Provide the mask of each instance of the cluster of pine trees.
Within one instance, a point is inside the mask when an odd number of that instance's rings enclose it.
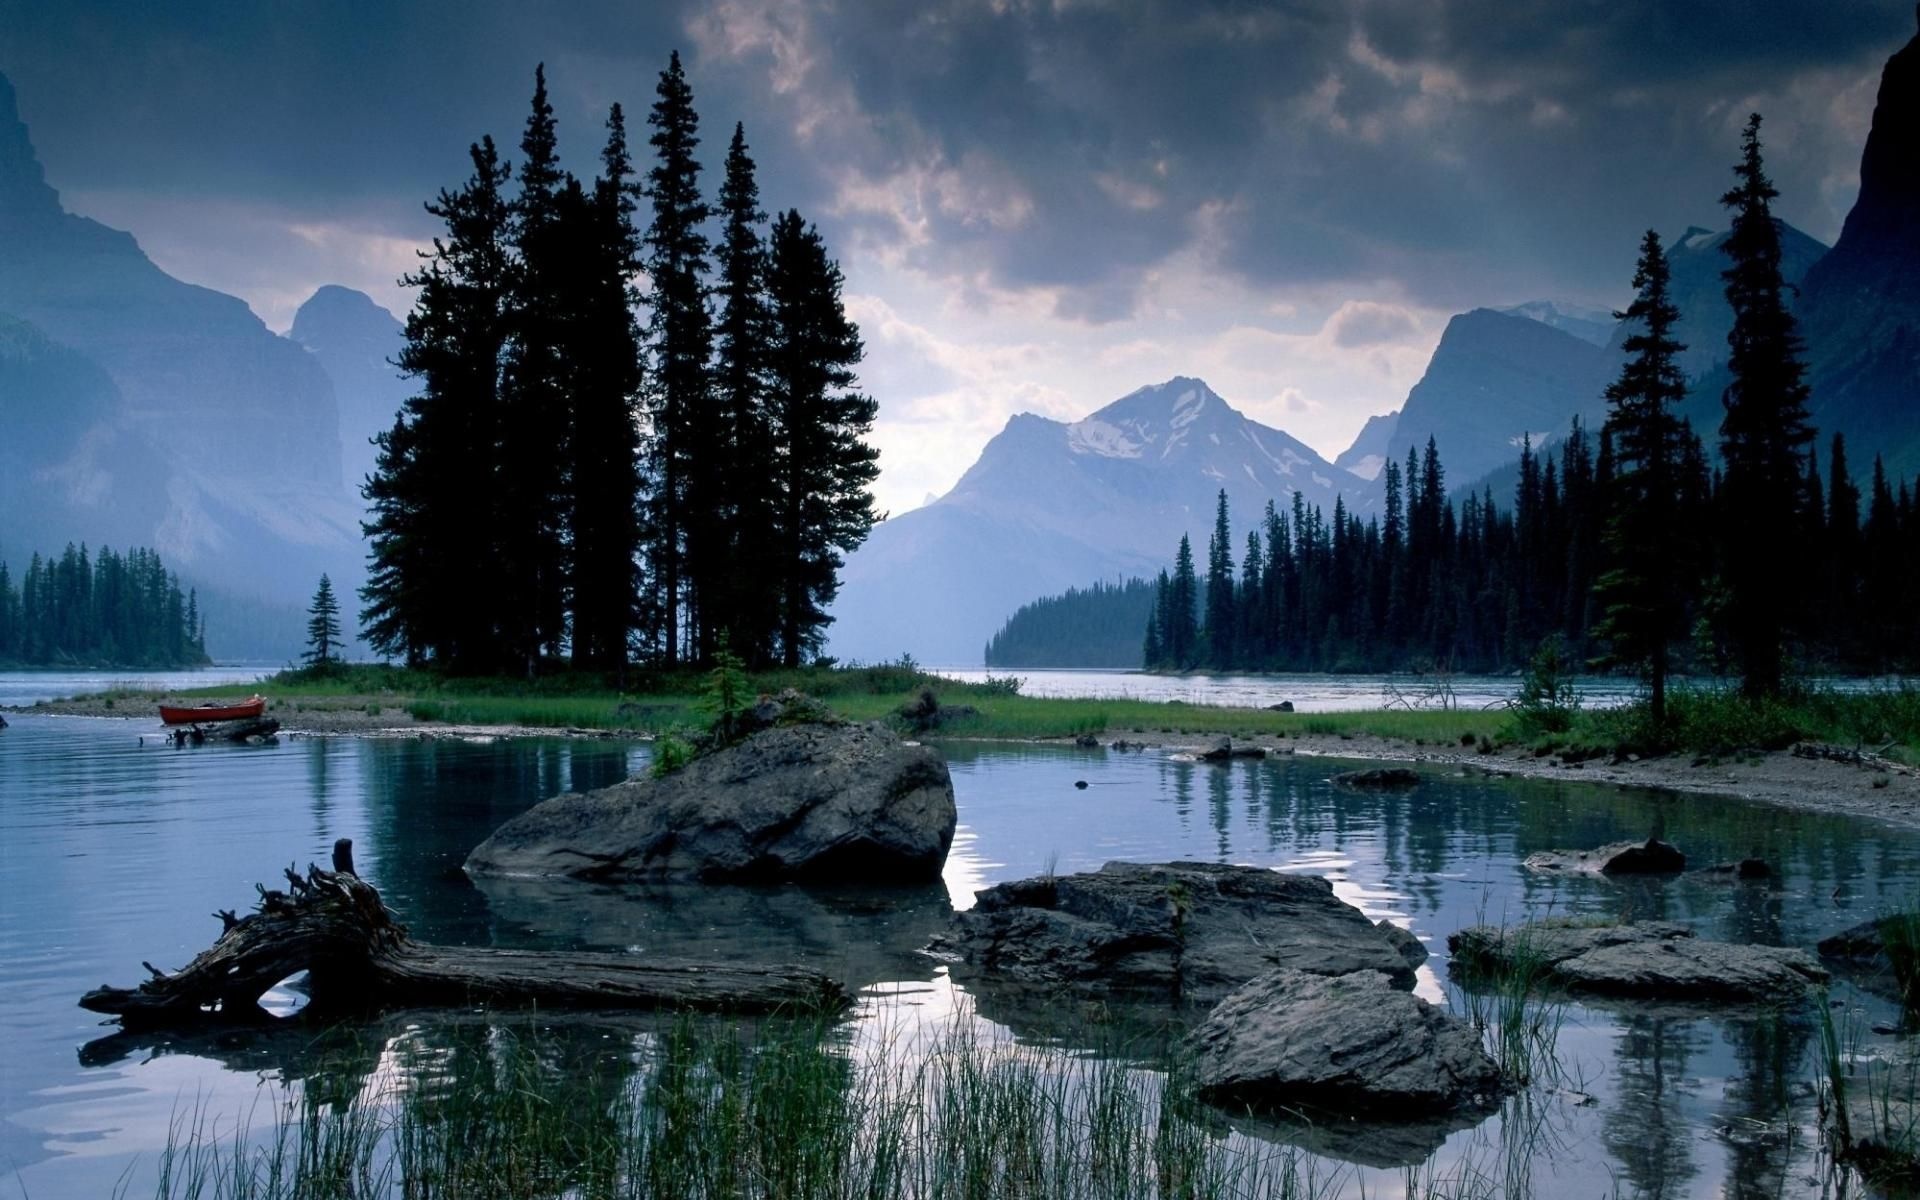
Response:
[[[207,664],[204,629],[195,592],[183,592],[177,578],[166,570],[155,550],[134,548],[122,555],[104,546],[91,555],[87,547],[68,544],[58,559],[32,554],[17,590],[6,564],[0,561],[0,663],[34,666],[64,665],[154,669],[187,668]]]
[[[1524,446],[1512,503],[1500,506],[1490,488],[1450,502],[1436,445],[1385,468],[1385,513],[1364,523],[1337,502],[1331,518],[1295,497],[1290,513],[1269,505],[1236,564],[1225,493],[1221,493],[1203,575],[1183,537],[1172,570],[1160,572],[1143,651],[1148,667],[1272,670],[1394,670],[1425,663],[1478,672],[1516,669],[1550,636],[1588,660],[1646,674],[1658,709],[1667,675],[1677,668],[1736,672],[1750,694],[1777,692],[1789,658],[1823,669],[1879,671],[1920,665],[1920,498],[1911,485],[1890,483],[1877,459],[1865,495],[1852,476],[1841,435],[1830,439],[1824,482],[1807,411],[1799,342],[1779,272],[1780,249],[1755,116],[1746,131],[1736,185],[1722,200],[1734,213],[1725,275],[1734,324],[1717,465],[1676,409],[1685,394],[1665,250],[1652,231],[1642,241],[1623,372],[1607,393],[1609,417],[1596,442],[1576,421],[1556,460]]]
[[[364,637],[379,652],[461,673],[531,673],[567,654],[576,667],[617,672],[636,658],[663,666],[710,660],[723,640],[748,664],[799,663],[820,648],[843,554],[861,543],[874,521],[870,490],[878,454],[865,442],[877,405],[854,389],[864,347],[841,302],[842,276],[816,229],[793,210],[766,221],[743,128],[736,125],[715,207],[700,192],[698,116],[677,53],[661,76],[648,122],[655,161],[642,176],[632,164],[620,105],[611,107],[597,177],[586,183],[563,171],[542,68],[522,140],[517,191],[490,137],[471,147],[472,177],[427,206],[446,228],[407,283],[419,289],[399,364],[418,385],[380,444],[376,473],[366,482],[371,565],[362,614]]]

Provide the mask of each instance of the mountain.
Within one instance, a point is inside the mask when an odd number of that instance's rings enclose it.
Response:
[[[1376,481],[1381,474],[1400,413],[1396,411],[1370,417],[1351,445],[1334,460],[1334,465],[1350,472],[1363,480]]]
[[[354,494],[373,470],[376,454],[371,438],[391,428],[398,410],[412,388],[393,364],[404,343],[403,323],[364,293],[335,285],[322,286],[298,309],[288,336],[315,356],[332,383],[338,406],[343,472],[346,485]]]
[[[1507,315],[1522,317],[1540,322],[1596,345],[1605,345],[1614,334],[1615,322],[1612,311],[1552,301],[1533,301],[1497,311]]]
[[[1482,308],[1452,317],[1421,380],[1412,388],[1387,447],[1391,460],[1403,463],[1410,448],[1421,453],[1431,436],[1450,480],[1457,482],[1480,477],[1518,456],[1523,436],[1530,436],[1536,445],[1563,434],[1576,413],[1592,419],[1602,410],[1602,393],[1617,358],[1608,349],[1537,320]]]
[[[1866,463],[1862,449],[1881,452],[1893,477],[1920,475],[1920,36],[1919,32],[1886,63],[1860,168],[1860,192],[1833,249],[1807,272],[1797,311],[1807,342],[1814,421],[1824,430],[1838,428],[1847,432],[1856,462]]]
[[[1379,487],[1335,466],[1295,438],[1245,417],[1198,379],[1179,377],[1133,392],[1078,422],[1064,423],[1028,414],[1014,415],[952,490],[935,502],[880,524],[847,562],[830,632],[830,653],[844,660],[876,661],[910,653],[924,662],[942,665],[978,664],[986,641],[1022,603],[1098,580],[1151,575],[1171,563],[1180,536],[1188,533],[1203,560],[1218,492],[1225,487],[1233,513],[1236,563],[1244,551],[1244,535],[1270,498],[1287,507],[1295,491],[1330,514],[1337,498],[1361,513],[1378,508]]]
[[[359,510],[341,483],[339,425],[332,385],[319,361],[300,346],[274,334],[237,298],[179,281],[157,268],[128,234],[65,211],[42,171],[9,83],[0,76],[0,336],[7,386],[0,389],[0,426],[7,429],[9,469],[0,476],[0,511],[8,512],[8,545],[54,547],[68,540],[153,546],[183,576],[245,596],[304,601],[322,570],[351,587],[360,573]]]

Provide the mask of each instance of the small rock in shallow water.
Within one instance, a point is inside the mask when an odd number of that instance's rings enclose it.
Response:
[[[1785,1003],[1804,999],[1815,986],[1826,984],[1828,972],[1803,950],[1696,939],[1689,927],[1668,922],[1638,922],[1598,926],[1554,918],[1506,929],[1484,925],[1459,931],[1448,938],[1455,975],[1468,985],[1523,964],[1547,985],[1571,993],[1624,999],[1681,1002]]]
[[[1090,786],[1086,780],[1077,780],[1073,783],[1075,788],[1081,790],[1087,789]]]
[[[1537,852],[1528,856],[1523,864],[1527,869],[1544,872],[1619,874],[1671,874],[1685,870],[1686,856],[1669,843],[1654,838],[1643,842],[1615,843],[1592,850],[1557,850]]]
[[[1368,789],[1410,788],[1418,785],[1420,778],[1418,772],[1406,767],[1383,767],[1345,772],[1333,776],[1333,782],[1346,787]]]

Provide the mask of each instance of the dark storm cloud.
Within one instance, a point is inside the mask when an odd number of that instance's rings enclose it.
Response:
[[[586,170],[607,102],[623,100],[637,125],[669,48],[687,53],[714,168],[732,120],[746,119],[770,206],[796,205],[823,223],[843,253],[881,251],[968,289],[1050,289],[1062,314],[1099,322],[1131,312],[1148,271],[1185,250],[1200,249],[1220,271],[1265,286],[1380,288],[1418,303],[1457,306],[1542,292],[1621,293],[1639,229],[1714,223],[1746,105],[1763,106],[1785,215],[1829,238],[1838,227],[1831,192],[1858,158],[1860,129],[1833,108],[1836,90],[1870,76],[1914,29],[1909,0],[1614,0],[1363,0],[1357,3],[1107,3],[1100,0],[828,4],[797,0],[567,4],[122,4],[0,0],[0,68],[13,77],[54,181],[64,187],[245,200],[417,232],[420,200],[464,173],[463,147],[482,131],[515,142],[534,61],[548,62],[567,152]]]

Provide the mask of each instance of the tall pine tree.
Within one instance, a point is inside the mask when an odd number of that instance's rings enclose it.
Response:
[[[610,108],[601,169],[590,196],[571,186],[566,194],[564,223],[576,280],[569,325],[571,440],[569,593],[572,615],[572,651],[575,665],[621,675],[629,661],[629,642],[637,620],[640,481],[638,411],[642,373],[633,281],[639,265],[639,237],[633,223],[635,186],[621,106]]]
[[[864,349],[856,326],[846,317],[841,296],[843,281],[838,264],[829,258],[818,231],[791,209],[774,221],[769,244],[768,289],[773,320],[769,352],[769,426],[775,453],[776,490],[769,578],[780,598],[780,654],[784,664],[794,667],[820,647],[829,618],[825,610],[837,592],[841,555],[860,545],[875,522],[870,487],[878,472],[877,453],[865,440],[878,409],[874,400],[853,390]]]
[[[396,365],[415,380],[416,392],[405,401],[392,429],[380,436],[376,469],[363,490],[371,515],[363,527],[371,559],[361,618],[366,639],[378,651],[417,664],[433,661],[451,670],[486,671],[498,665],[494,597],[498,580],[491,553],[490,524],[494,492],[494,457],[499,435],[499,370],[508,340],[507,298],[513,272],[509,244],[509,208],[502,190],[509,174],[490,137],[470,147],[474,173],[460,189],[444,190],[426,209],[446,225],[420,268],[403,281],[419,290]]]
[[[775,328],[767,290],[768,256],[754,162],[749,155],[743,126],[735,125],[718,204],[725,225],[714,254],[720,274],[716,291],[721,302],[714,376],[716,418],[721,427],[722,476],[727,482],[723,513],[728,532],[722,581],[726,587],[702,598],[708,624],[729,629],[732,649],[754,667],[773,662],[780,633],[780,594],[767,587],[759,572],[775,551],[770,536],[777,520],[773,437],[769,419],[769,353]]]
[[[1721,200],[1734,213],[1724,250],[1733,262],[1723,275],[1734,322],[1728,337],[1730,382],[1725,391],[1720,445],[1725,468],[1722,496],[1728,631],[1741,672],[1743,693],[1754,697],[1778,694],[1783,684],[1785,643],[1791,618],[1800,608],[1807,547],[1793,544],[1803,453],[1815,434],[1809,423],[1801,344],[1782,278],[1779,228],[1770,211],[1778,192],[1765,173],[1759,135],[1761,116],[1752,114],[1743,136],[1742,159],[1734,169],[1738,182]]]
[[[1681,314],[1670,296],[1670,268],[1658,235],[1650,229],[1644,236],[1634,281],[1637,297],[1617,319],[1635,324],[1623,347],[1628,357],[1617,380],[1606,389],[1615,468],[1603,537],[1608,568],[1599,579],[1597,596],[1605,609],[1599,632],[1609,643],[1612,661],[1642,669],[1649,683],[1651,716],[1656,728],[1664,726],[1673,643],[1685,634],[1689,595],[1687,571],[1698,560],[1680,519],[1678,476],[1684,449],[1682,428],[1674,412],[1687,393],[1677,356],[1686,348],[1672,334]]]
[[[342,634],[339,622],[339,606],[328,575],[323,573],[308,609],[307,638],[307,649],[302,658],[309,666],[321,670],[331,667],[337,660],[337,650]]]
[[[647,177],[646,192],[652,204],[652,218],[643,238],[646,273],[650,281],[648,343],[652,361],[645,398],[650,427],[645,458],[649,494],[642,533],[650,587],[648,615],[657,654],[668,667],[678,662],[699,630],[685,627],[700,585],[712,586],[711,517],[719,480],[714,476],[709,368],[712,333],[706,298],[709,241],[702,228],[712,213],[699,191],[698,122],[689,87],[676,50],[661,75],[648,121],[656,160]]]

